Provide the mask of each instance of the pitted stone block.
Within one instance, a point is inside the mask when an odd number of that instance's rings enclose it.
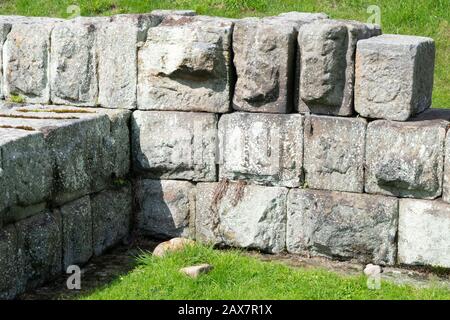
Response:
[[[98,33],[98,53],[99,93],[98,102],[102,107],[111,108],[132,109],[136,108],[137,66],[137,61],[138,49],[146,39],[148,30],[160,22],[161,18],[154,15],[146,14],[127,14],[114,16],[107,22],[103,23]]]
[[[50,35],[53,28],[61,20],[46,18],[31,18],[17,23],[13,24],[11,29],[3,46],[3,82],[4,96],[8,99],[19,96],[23,101],[30,103],[50,103],[49,69],[50,55]]]
[[[259,184],[293,187],[299,186],[302,181],[303,147],[303,116],[296,114],[283,115],[277,114],[234,113],[221,116],[219,123],[220,179],[247,180]]]
[[[450,205],[438,200],[433,201],[408,199],[400,199],[400,213],[399,222],[398,251],[399,263],[414,265],[429,265],[450,268]]]
[[[132,148],[134,168],[146,177],[162,179],[178,179],[198,181],[216,181],[216,175],[217,121],[217,116],[213,114],[201,113],[144,111],[135,111],[132,116]]]
[[[371,262],[379,264],[394,264],[396,256],[396,239],[398,220],[398,200],[395,198],[363,194],[347,193],[302,189],[291,189],[289,193],[287,203],[287,250],[291,253],[311,254],[343,259],[357,259],[364,262]]]
[[[444,141],[448,122],[440,120],[401,122],[394,122],[383,120],[379,120],[369,123],[367,131],[366,144],[366,169],[365,192],[370,193],[376,193],[404,197],[431,199],[441,196],[442,191],[442,184],[444,153]]]
[[[100,255],[106,250],[120,243],[129,233],[131,226],[133,197],[130,184],[127,182],[121,182],[116,188],[103,191],[97,194],[91,195],[91,205],[93,224],[93,247],[95,255]]]
[[[276,253],[284,251],[285,247],[286,221],[286,200],[288,189],[280,187],[270,187],[251,185],[247,185],[240,183],[230,183],[223,181],[219,183],[197,183],[196,214],[196,239],[202,242],[253,249]]]
[[[365,117],[404,121],[423,111],[431,106],[435,52],[435,45],[433,39],[422,37],[395,35],[383,35],[358,42],[356,57],[355,85],[355,107],[357,112]]]
[[[24,279],[24,267],[22,257],[19,251],[19,247],[17,231],[14,225],[10,225],[0,230],[0,299],[13,299],[18,294],[24,291],[26,286]]]
[[[195,185],[187,181],[161,180],[149,180],[145,179],[136,181],[136,197],[139,204],[139,209],[137,213],[137,223],[140,231],[145,234],[154,237],[162,239],[180,237],[189,237],[194,235],[190,230],[194,228],[195,210]]]
[[[353,100],[354,78],[354,65],[356,43],[360,40],[381,34],[381,30],[378,26],[360,23],[355,21],[335,20],[320,20],[304,26],[300,28],[298,38],[300,49],[300,96],[298,107],[300,112],[308,112],[332,115],[351,116],[354,111]]]
[[[48,212],[44,212],[28,219],[21,221],[16,224],[18,235],[19,246],[23,261],[24,269],[24,276],[28,288],[34,288],[44,283],[62,271],[62,248],[61,221],[60,217],[56,214]]]
[[[96,38],[101,18],[97,21],[92,18],[79,18],[66,21],[55,26],[52,32],[51,37],[50,74],[51,98],[52,102],[56,104],[65,104],[85,106],[93,106],[97,105],[98,93],[97,64],[96,45]]]
[[[147,110],[205,111],[219,113],[227,112],[230,108],[231,82],[232,69],[231,64],[231,36],[233,25],[231,21],[226,19],[199,17],[184,17],[165,19],[159,26],[149,29],[147,41],[139,51],[138,58],[138,109]]]
[[[355,192],[363,193],[364,188],[364,170],[365,136],[367,123],[365,119],[357,118],[346,118],[323,116],[313,116],[305,118],[304,146],[304,158],[305,182],[309,188],[316,189]]]
[[[61,218],[62,230],[62,247],[63,255],[62,259],[63,270],[65,270],[71,265],[81,265],[87,262],[91,257],[93,253],[93,222],[92,218],[90,200],[89,196],[84,197],[66,204],[58,209],[58,213]]]

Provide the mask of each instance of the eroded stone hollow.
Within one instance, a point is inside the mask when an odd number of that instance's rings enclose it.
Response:
[[[389,265],[402,264],[450,267],[450,140],[448,130],[450,112],[430,109],[434,62],[434,41],[428,38],[396,35],[381,35],[381,27],[353,21],[330,20],[325,14],[293,12],[265,18],[230,19],[200,16],[191,11],[158,11],[147,14],[65,20],[0,16],[0,282],[0,298],[12,298],[26,290],[41,285],[71,265],[81,265],[130,236],[131,229],[151,238],[189,237],[205,243],[260,250],[271,253],[286,252]]]

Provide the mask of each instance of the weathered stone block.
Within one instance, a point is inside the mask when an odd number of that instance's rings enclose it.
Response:
[[[21,129],[13,129],[1,128],[1,118],[0,121],[0,226],[4,217],[2,213],[15,207],[24,207],[44,202],[49,198],[51,193],[53,180],[50,153],[45,143],[42,133]]]
[[[87,262],[91,257],[93,253],[93,223],[89,195],[64,205],[57,211],[61,217],[62,227],[62,249],[63,253],[62,262],[63,270],[65,270],[71,265],[81,265]]]
[[[226,180],[219,183],[197,183],[196,214],[195,224],[196,230],[196,240],[215,244],[260,250],[273,253],[282,252],[285,248],[286,220],[286,200],[288,189],[280,187],[267,187],[237,183],[229,184]]]
[[[314,189],[318,189],[353,192],[363,192],[364,188],[364,170],[365,136],[367,123],[365,119],[357,118],[346,118],[322,116],[312,116],[305,119],[304,143],[304,158],[305,180],[308,187]]]
[[[298,107],[300,112],[308,112],[332,115],[348,116],[353,114],[354,64],[356,44],[359,40],[382,34],[379,26],[369,25],[354,21],[336,20],[320,20],[301,27],[299,31],[298,40],[300,48],[300,96]]]
[[[396,239],[398,220],[398,200],[394,198],[373,195],[310,190],[292,189],[289,193],[287,203],[287,250],[292,253],[297,253],[319,255],[342,259],[357,259],[364,262],[373,262],[379,264],[394,264],[396,255]]]
[[[3,92],[3,45],[9,32],[10,32],[12,26],[11,23],[0,18],[0,99],[4,99]]]
[[[163,180],[137,180],[135,189],[137,200],[139,204],[139,209],[136,216],[139,229],[142,233],[153,237],[165,239],[167,238],[184,237],[186,238],[194,235],[191,231],[194,227],[195,211],[195,184],[185,181]]]
[[[366,168],[365,189],[366,193],[377,193],[402,197],[433,199],[441,195],[442,191],[443,162],[444,154],[444,142],[448,121],[437,121],[394,122],[383,120],[379,120],[369,123],[367,131],[366,144]]]
[[[43,213],[17,223],[16,226],[18,233],[19,245],[20,251],[23,256],[24,271],[24,275],[27,284],[27,288],[34,288],[42,284],[54,276],[60,273],[62,269],[62,248],[61,225],[60,217],[49,212],[43,212]]]
[[[146,39],[148,29],[156,25],[161,21],[160,17],[148,14],[130,15],[115,15],[107,22],[103,23],[98,33],[98,53],[99,59],[98,63],[99,91],[98,103],[103,107],[112,108],[132,109],[136,107],[137,67],[137,55],[138,49]]]
[[[450,205],[438,200],[434,201],[407,199],[400,199],[400,206],[399,229],[398,243],[399,263],[415,265],[429,265],[450,268]]]
[[[55,26],[51,34],[50,76],[51,96],[52,102],[56,104],[67,104],[85,106],[94,106],[97,104],[98,86],[97,72],[96,37],[98,26],[93,19],[78,18],[66,21]]]
[[[149,29],[147,41],[139,51],[138,56],[138,109],[149,110],[203,111],[221,113],[229,111],[230,105],[232,67],[231,66],[231,36],[233,24],[230,20],[215,18],[179,17],[175,19],[166,19],[157,27]]]
[[[198,181],[216,181],[216,169],[215,162],[217,137],[217,116],[213,114],[199,113],[173,112],[137,111],[132,114],[132,148],[134,168],[149,177],[164,179],[178,179]]]
[[[396,35],[383,35],[358,42],[356,57],[355,85],[355,108],[358,113],[365,117],[404,121],[431,106],[434,67],[435,49],[434,41],[430,38]]]
[[[175,15],[178,16],[195,16],[197,15],[196,11],[192,10],[154,10],[150,12],[152,15],[159,16],[163,19],[169,16]]]
[[[299,186],[302,179],[303,147],[303,117],[298,114],[287,115],[275,114],[234,113],[221,116],[219,123],[220,176],[222,179],[241,180],[247,180],[260,184],[294,187]]]
[[[23,272],[23,262],[19,250],[17,231],[13,225],[10,225],[0,230],[0,275],[1,273],[0,282],[0,299],[12,299],[24,290],[26,285],[24,281]]]
[[[126,183],[114,189],[106,190],[91,196],[91,205],[93,224],[93,246],[95,255],[99,255],[109,248],[116,245],[126,237],[129,233],[132,213],[132,203],[133,199],[130,185]]]
[[[49,103],[50,99],[49,71],[50,43],[50,35],[53,28],[59,20],[53,19],[31,19],[25,22],[13,24],[10,32],[8,35],[3,47],[3,61],[4,73],[3,78],[4,94],[7,99],[15,96],[19,96],[25,101],[31,103]]]

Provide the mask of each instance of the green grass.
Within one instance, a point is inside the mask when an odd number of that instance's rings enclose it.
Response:
[[[384,33],[394,33],[427,36],[434,38],[437,46],[437,61],[435,75],[435,85],[433,99],[433,107],[440,108],[450,108],[450,0],[444,0],[1,0],[0,9],[0,14],[15,14],[37,16],[69,17],[73,12],[66,12],[69,6],[75,4],[79,6],[81,15],[109,15],[119,13],[133,13],[148,12],[154,9],[194,9],[201,14],[232,17],[274,15],[283,12],[291,11],[324,12],[328,14],[333,18],[342,18],[366,21],[370,15],[366,12],[368,5],[378,5],[381,9],[381,21]]]
[[[170,254],[163,258],[154,257],[147,253],[139,258],[139,264],[137,268],[106,286],[81,298],[84,299],[130,299],[135,300],[146,299],[225,299],[359,299],[450,299],[450,291],[442,288],[419,289],[411,286],[401,286],[386,282],[382,282],[380,290],[369,290],[366,285],[366,278],[362,275],[358,277],[345,277],[332,272],[320,269],[308,269],[292,268],[278,262],[264,262],[235,250],[229,251],[220,251],[202,246],[188,247],[185,251]],[[192,279],[180,273],[179,268],[200,263],[210,263],[215,267],[211,272],[196,279]]]

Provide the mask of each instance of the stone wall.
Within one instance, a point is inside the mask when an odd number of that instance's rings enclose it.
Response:
[[[450,140],[448,131],[450,111],[431,109],[435,49],[433,39],[398,35],[381,35],[380,27],[353,21],[330,20],[325,14],[292,12],[265,18],[230,19],[198,16],[193,11],[158,11],[147,14],[65,20],[0,16],[0,207],[0,298],[11,298],[43,283],[73,264],[81,265],[125,239],[133,228],[145,236],[161,239],[182,236],[217,245],[354,260],[384,264],[432,265],[450,268]]]

